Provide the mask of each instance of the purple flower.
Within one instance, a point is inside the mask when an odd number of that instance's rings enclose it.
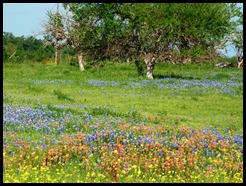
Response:
[[[243,137],[238,135],[237,134],[234,138],[234,143],[239,143],[241,146],[243,143]]]
[[[171,147],[178,148],[178,144],[172,143],[171,141],[170,145]]]
[[[205,142],[203,142],[204,147],[207,148],[208,146],[209,145]]]

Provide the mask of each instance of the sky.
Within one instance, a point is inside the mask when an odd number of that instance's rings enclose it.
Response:
[[[35,35],[41,31],[42,30],[42,26],[41,26],[43,21],[46,17],[46,13],[49,9],[55,12],[57,7],[57,3],[3,3],[3,31],[13,33],[14,36],[28,36]],[[37,38],[42,39],[42,35],[38,36],[37,37]]]
[[[3,3],[3,31],[6,32],[10,32],[15,36],[26,36],[26,37],[38,34],[42,29],[42,22],[46,17],[46,13],[49,9],[50,10],[55,12],[57,7],[57,3]],[[227,47],[228,53],[223,52],[227,57],[231,57],[235,55],[235,50],[231,47]],[[37,37],[38,39],[42,39],[42,35],[38,35]],[[61,5],[60,4],[60,9],[62,9]],[[242,3],[240,3],[241,5],[242,7]]]

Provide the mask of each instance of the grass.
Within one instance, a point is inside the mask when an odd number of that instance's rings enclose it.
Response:
[[[87,71],[81,72],[75,67],[62,64],[57,66],[38,64],[3,64],[3,71],[4,139],[4,149],[5,155],[4,162],[9,168],[4,170],[4,182],[72,182],[76,181],[81,182],[134,182],[173,182],[241,182],[241,167],[242,157],[238,157],[241,147],[235,135],[242,133],[243,119],[243,100],[242,69],[232,68],[216,68],[209,64],[197,65],[180,65],[162,64],[156,65],[154,72],[154,80],[149,80],[142,76],[143,68],[138,64],[104,62],[100,67],[87,66]],[[161,168],[161,164],[153,164],[153,168],[143,168],[148,165],[134,163],[136,159],[148,162],[153,158],[163,161],[161,156],[142,157],[141,151],[136,151],[136,145],[140,143],[140,138],[149,136],[150,139],[159,140],[167,134],[160,132],[164,130],[172,132],[168,136],[169,143],[177,144],[176,138],[179,132],[188,127],[194,128],[195,132],[187,131],[191,135],[186,139],[192,144],[194,140],[201,144],[204,139],[219,138],[224,135],[228,137],[221,142],[217,140],[212,149],[216,148],[210,162],[207,150],[203,146],[196,145],[198,156],[197,160],[192,154],[180,152],[184,158],[192,158],[198,164],[189,166],[192,170],[189,176],[186,169],[182,173],[177,171],[177,167]],[[124,141],[118,142],[118,136],[129,142],[129,147],[123,147],[127,156],[123,155],[122,160],[130,162],[129,166],[134,168],[118,172],[118,177],[114,174],[116,170],[112,162],[116,154],[110,154],[115,148],[107,150],[110,156],[105,156],[102,146],[106,143],[122,146]],[[202,158],[212,166],[218,166],[222,163],[227,164],[232,155],[227,149],[235,150],[233,162],[239,163],[237,170],[231,169],[211,171],[207,169],[207,177],[192,169],[197,166],[199,171],[203,169]],[[53,154],[56,158],[68,155],[67,159],[61,164],[51,164],[47,167],[42,165],[46,155],[50,161],[49,151],[57,148],[60,143],[59,148],[63,155]],[[99,136],[108,131],[107,135],[101,136],[99,141],[92,142],[99,149],[97,154],[91,151],[90,139],[90,135]],[[220,132],[206,137],[206,132],[201,135],[197,129],[211,128]],[[152,147],[158,151],[162,149],[160,145],[154,146],[151,141],[149,150],[153,153]],[[108,167],[97,162],[97,158],[108,162]],[[79,140],[82,144],[78,147],[69,142],[71,138],[74,143]],[[96,163],[101,169],[94,168],[87,170],[87,165],[92,166]],[[46,174],[43,178],[31,175],[41,174],[42,170]],[[81,148],[86,150],[83,155],[77,153]],[[31,161],[33,152],[35,152],[34,158],[38,157],[37,161]],[[177,154],[171,147],[167,146],[168,151]],[[125,132],[131,132],[136,138],[132,138]],[[220,155],[224,158],[220,161],[215,161]],[[155,174],[159,169],[164,175]],[[16,142],[25,144],[17,146]],[[224,150],[224,153],[220,154],[220,149]],[[94,158],[90,158],[90,154],[94,154]],[[175,175],[180,175],[180,177],[174,179]],[[83,138],[81,133],[87,133]],[[65,174],[67,175],[67,179],[63,180]],[[81,162],[81,155],[85,159]],[[105,173],[107,167],[109,175]],[[24,174],[19,174],[20,169]],[[148,145],[144,141],[143,146]],[[230,148],[225,144],[231,144]],[[21,158],[26,154],[27,158]],[[158,136],[153,138],[154,133]],[[181,145],[181,149],[186,147]],[[137,156],[133,156],[134,152]]]
[[[126,114],[132,109],[142,114],[143,116],[162,115],[166,113],[170,116],[174,116],[178,115],[188,121],[191,126],[201,125],[203,126],[221,124],[225,127],[225,123],[229,124],[236,130],[241,128],[242,124],[242,92],[236,96],[231,96],[220,94],[207,93],[207,95],[193,93],[192,87],[185,92],[174,92],[175,88],[162,90],[151,84],[145,88],[140,86],[131,88],[129,82],[137,83],[145,79],[145,77],[139,76],[134,65],[109,63],[109,65],[105,65],[102,69],[95,70],[92,68],[84,72],[77,71],[77,68],[66,66],[48,66],[37,64],[34,66],[22,65],[18,65],[18,70],[10,64],[4,65],[4,96],[4,100],[18,104],[31,104],[35,107],[38,103],[47,105],[52,104],[69,104],[68,108],[84,113],[84,109],[74,108],[70,103],[83,104],[92,109],[95,107],[100,107],[117,108],[118,112]],[[224,82],[233,78],[237,78],[242,79],[242,71],[235,69],[220,69],[205,65],[202,67],[193,65],[191,66],[175,66],[166,64],[156,66],[155,71],[156,76],[161,73],[163,77],[171,78],[169,84],[178,80],[214,80]],[[114,86],[99,84],[87,83],[91,79],[104,82],[107,81],[119,82],[120,86]],[[18,71],[23,71],[20,77]],[[91,114],[98,114],[92,110]],[[156,82],[161,79],[155,79],[154,82]]]

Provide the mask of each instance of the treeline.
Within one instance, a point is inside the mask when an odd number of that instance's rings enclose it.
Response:
[[[193,62],[197,63],[201,63],[212,60],[221,55],[220,49],[224,49],[228,41],[235,43],[234,40],[238,41],[240,48],[242,45],[241,39],[242,31],[237,29],[239,25],[242,25],[242,12],[238,6],[234,3],[62,3],[66,11],[66,16],[58,12],[54,13],[48,12],[48,19],[44,27],[47,34],[47,42],[53,45],[57,55],[63,47],[68,45],[74,48],[78,57],[78,61],[80,70],[85,70],[84,66],[84,62],[88,60],[136,61],[144,61],[146,65],[147,77],[153,78],[153,70],[156,63],[168,61],[174,64],[185,64]],[[235,17],[239,18],[236,22]]]
[[[3,33],[4,45],[4,62],[36,61],[41,62],[45,60],[53,58],[55,65],[64,60],[71,64],[72,59],[76,60],[81,71],[85,70],[84,63],[90,61],[99,61],[106,60],[123,62],[130,61],[134,62],[141,61],[146,64],[146,76],[152,79],[155,64],[167,61],[174,64],[202,63],[211,61],[221,56],[221,49],[224,49],[228,43],[232,43],[235,47],[237,51],[237,55],[243,56],[242,27],[243,13],[236,3],[62,3],[66,13],[56,12],[47,11],[47,19],[44,23],[43,28],[45,35],[43,40],[39,40],[33,37],[15,37],[10,33]]]
[[[38,39],[33,36],[26,37],[22,36],[17,37],[12,34],[13,33],[7,32],[3,32],[3,62],[21,63],[26,62],[33,62],[50,63],[54,63],[55,50],[53,46],[51,45],[45,45],[45,39]],[[60,55],[61,61],[71,61],[71,56],[74,55],[74,50],[71,46],[66,46],[60,51]]]

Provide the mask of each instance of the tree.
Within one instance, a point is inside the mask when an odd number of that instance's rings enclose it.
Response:
[[[13,34],[9,32],[3,32],[3,61],[7,61],[8,60],[15,55],[16,51],[16,47],[13,43],[15,38]]]
[[[157,3],[149,4],[140,4],[133,4],[128,12],[131,14],[129,21],[131,26],[131,30],[135,31],[137,36],[134,44],[141,46],[137,47],[134,47],[139,49],[147,66],[147,77],[153,79],[153,72],[154,66],[158,61],[171,60],[177,56],[181,56],[181,59],[190,58],[190,59],[201,58],[211,59],[218,54],[216,48],[226,36],[228,34],[235,30],[235,22],[230,19],[237,15],[237,7],[233,4],[220,3],[214,4],[187,3],[183,4],[161,4]]]
[[[159,62],[168,60],[174,63],[184,63],[188,61],[193,61],[197,62],[212,59],[219,54],[218,48],[224,46],[226,36],[234,31],[236,27],[236,21],[230,20],[238,14],[238,9],[235,3],[228,4],[224,3],[209,4],[209,3],[148,3],[113,3],[109,4],[105,3],[63,3],[64,7],[69,10],[72,14],[68,33],[69,43],[77,49],[80,69],[84,70],[83,64],[84,56],[88,55],[95,56],[99,58],[115,56],[117,58],[121,58],[125,56],[145,61],[147,72],[146,77],[153,79],[153,72],[155,64]]]
[[[236,53],[238,68],[243,66],[243,29],[239,29],[234,33],[233,37],[234,36],[231,40],[231,41],[233,44],[234,48],[236,52]]]
[[[109,4],[105,3],[64,3],[64,8],[70,11],[71,15],[69,20],[70,26],[69,24],[68,38],[69,42],[68,43],[76,49],[78,54],[78,60],[81,72],[84,70],[84,62],[85,56],[93,56],[101,58],[106,57],[111,54],[109,47],[115,40],[121,36],[121,26],[122,22],[116,16],[115,11],[120,7],[120,3],[113,3]]]
[[[243,14],[241,8],[239,6],[240,10],[237,10],[237,18],[238,16],[237,23],[238,25],[236,29],[228,38],[229,41],[231,42],[234,49],[235,50],[237,59],[238,67],[242,66],[243,62]]]
[[[52,48],[48,47],[44,48],[43,45],[43,41],[32,36],[26,37],[23,36],[19,37],[15,37],[12,33],[4,32],[3,33],[3,61],[6,62],[19,62],[27,61],[36,62],[40,62],[50,56],[51,56],[52,52],[53,52]]]
[[[68,44],[69,44],[74,48],[75,48],[78,55],[78,61],[80,70],[83,71],[84,69],[84,56],[87,51],[91,49],[96,45],[98,38],[96,27],[97,23],[94,18],[95,18],[94,11],[92,11],[93,5],[89,4],[75,3],[64,3],[64,8],[70,11],[71,13],[68,20],[67,21],[70,23],[68,29],[68,34],[67,36],[68,40]]]
[[[47,11],[46,16],[47,14],[47,20],[43,22],[44,30],[45,37],[44,35],[44,37],[46,41],[45,47],[46,46],[51,44],[54,45],[55,51],[55,64],[58,64],[58,51],[63,47],[67,45],[67,37],[66,33],[68,26],[65,24],[67,23],[65,17],[65,16],[60,13],[59,12],[59,3],[57,3],[57,11],[58,12],[54,13],[51,11]]]

